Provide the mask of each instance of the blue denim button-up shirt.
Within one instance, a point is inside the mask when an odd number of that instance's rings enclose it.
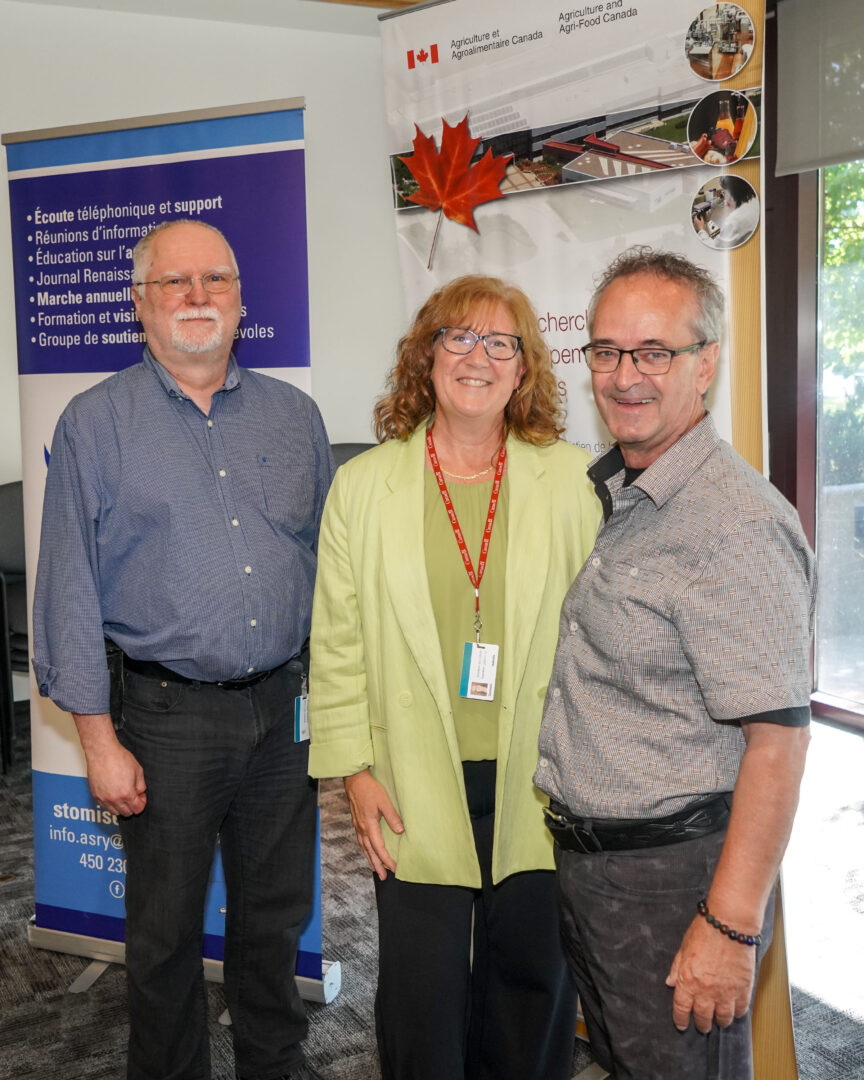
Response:
[[[291,385],[238,367],[232,356],[223,388],[214,394],[207,417],[145,349],[144,360],[72,399],[57,424],[47,477],[34,608],[34,668],[41,693],[72,713],[108,712],[109,685],[103,640],[106,635],[133,658],[157,661],[186,677],[208,681],[241,678],[279,665],[299,651],[308,636],[320,517],[334,467],[319,410],[309,397]]]

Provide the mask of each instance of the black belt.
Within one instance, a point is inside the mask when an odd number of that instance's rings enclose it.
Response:
[[[729,817],[731,795],[722,794],[707,801],[686,807],[681,811],[663,818],[646,820],[596,820],[576,818],[566,808],[553,801],[544,811],[547,825],[560,849],[588,854],[609,851],[631,850],[676,844],[710,834],[724,827]]]
[[[124,654],[123,659],[124,670],[130,670],[142,676],[156,678],[166,682],[213,686],[217,686],[222,689],[232,690],[248,688],[264,681],[285,665],[280,665],[276,668],[254,673],[247,678],[234,680],[225,680],[217,682],[207,682],[186,677],[164,666],[158,662],[134,659]],[[285,663],[290,664],[292,660]]]

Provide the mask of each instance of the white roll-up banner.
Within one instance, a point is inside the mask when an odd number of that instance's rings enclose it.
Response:
[[[696,0],[603,0],[564,7],[556,0],[443,0],[380,16],[385,60],[386,116],[399,252],[408,308],[414,311],[434,288],[463,273],[493,273],[521,286],[533,301],[551,350],[558,386],[568,410],[567,438],[599,454],[611,444],[592,402],[589,376],[578,349],[588,341],[586,312],[597,274],[625,248],[636,243],[676,251],[711,270],[731,300],[727,349],[708,401],[720,428],[727,437],[732,427],[729,357],[743,350],[749,364],[760,365],[760,237],[759,166],[764,6],[762,0],[710,3]],[[742,179],[742,208],[731,205],[720,182],[725,173]]]

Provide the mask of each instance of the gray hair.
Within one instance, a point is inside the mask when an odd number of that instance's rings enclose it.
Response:
[[[622,252],[601,274],[590,302],[588,312],[588,333],[592,336],[596,310],[603,292],[617,279],[638,274],[648,274],[675,282],[691,288],[697,303],[697,315],[692,330],[698,340],[722,343],[725,329],[725,302],[723,293],[710,273],[677,253],[653,249],[649,246],[635,245]]]
[[[229,242],[222,232],[215,226],[199,219],[187,218],[180,218],[163,221],[156,225],[137,242],[132,253],[132,278],[133,284],[141,280],[149,271],[149,265],[146,261],[150,248],[158,235],[176,226],[183,225],[195,225],[209,230],[219,236],[225,244],[228,250],[234,272],[239,276],[239,270],[235,254]],[[144,297],[144,284],[136,285],[139,297]]]

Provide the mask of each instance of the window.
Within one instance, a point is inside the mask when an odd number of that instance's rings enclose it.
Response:
[[[864,708],[864,162],[858,161],[825,168],[820,173],[821,224],[818,291],[817,370],[816,536],[820,583],[816,638],[815,675],[816,690],[854,708]]]
[[[817,83],[827,93],[842,90],[851,79],[833,46],[862,58],[859,42],[864,39],[864,5],[852,3],[855,19],[843,21],[850,0],[832,0],[816,10],[800,0],[768,0],[766,27],[765,113],[763,117],[766,389],[769,441],[769,474],[773,483],[796,506],[819,563],[820,584],[815,645],[813,715],[864,731],[864,668],[855,655],[864,641],[864,299],[864,153],[854,138],[846,137],[847,159],[814,155],[793,167],[776,167],[789,148],[778,135],[778,67],[785,67],[785,100],[798,94],[795,82],[807,47],[787,33],[785,62],[778,64],[778,22],[794,30],[793,14],[818,11],[831,30],[814,34],[814,63],[820,68]]]

